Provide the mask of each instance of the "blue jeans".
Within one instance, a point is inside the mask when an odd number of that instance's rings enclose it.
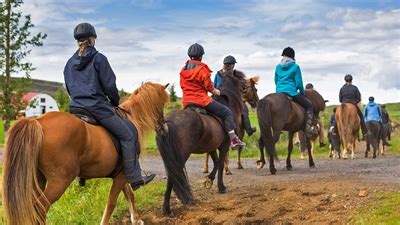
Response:
[[[215,115],[223,120],[226,130],[229,131],[234,130],[236,126],[235,125],[232,111],[226,106],[218,102],[214,101],[211,102],[211,103],[204,107],[205,110]]]
[[[139,158],[138,151],[139,146],[133,132],[129,128],[126,124],[123,119],[116,115],[103,119],[99,120],[102,126],[108,130],[119,139],[121,145],[123,164],[124,172],[126,176],[129,183],[136,182],[142,180],[141,170],[139,162]]]

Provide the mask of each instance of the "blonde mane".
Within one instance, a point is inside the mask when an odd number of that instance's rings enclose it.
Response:
[[[129,113],[128,116],[129,120],[133,123],[138,131],[139,137],[139,141],[142,150],[145,137],[156,127],[159,121],[163,119],[163,112],[164,106],[169,100],[168,94],[165,90],[166,86],[155,83],[150,82],[146,82],[137,89],[130,95],[128,99],[121,104],[120,107]]]

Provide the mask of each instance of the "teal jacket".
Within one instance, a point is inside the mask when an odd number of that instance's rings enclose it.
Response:
[[[287,58],[283,58],[280,64],[277,65],[275,71],[275,76],[276,92],[279,93],[285,93],[289,95],[290,96],[297,96],[299,93],[304,95],[304,89],[301,72],[300,67],[296,64],[294,60]]]

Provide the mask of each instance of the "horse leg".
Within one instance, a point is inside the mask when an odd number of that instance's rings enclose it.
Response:
[[[203,166],[203,173],[208,173],[208,165],[209,153],[206,153],[205,158],[205,160]]]
[[[241,163],[241,154],[242,148],[239,149],[237,155],[238,153],[237,158],[237,169],[244,169]]]
[[[310,168],[314,168],[315,166],[315,164],[313,158],[312,150],[312,146],[310,138],[306,138],[307,143],[307,147],[309,160],[309,166]]]
[[[367,158],[368,157],[368,153],[370,150],[370,144],[368,138],[367,138],[366,142],[366,146],[365,157]]]
[[[287,170],[291,170],[292,168],[291,160],[291,156],[293,148],[293,140],[294,132],[288,132],[289,136],[288,134],[288,155],[286,161],[287,166],[286,164],[286,166]]]
[[[57,178],[52,177],[48,177],[47,180],[48,181],[46,187],[44,191],[44,196],[39,196],[39,200],[44,207],[45,211],[43,216],[45,217],[51,205],[59,199],[73,181],[77,174],[74,173],[74,175],[68,176],[63,176],[59,174],[57,174]]]
[[[116,205],[117,200],[120,193],[126,184],[127,183],[126,178],[125,179],[123,173],[119,173],[113,180],[113,181],[109,194],[105,209],[104,210],[100,224],[104,225],[109,223],[112,213]],[[131,203],[127,197],[128,204],[130,205]]]
[[[257,168],[258,169],[259,169],[263,168],[266,162],[265,161],[264,151],[265,145],[263,141],[262,142],[262,138],[260,138],[258,142],[258,145],[260,153],[260,159],[256,162]]]
[[[173,185],[172,182],[171,178],[168,175],[166,189],[164,196],[163,211],[163,215],[164,215],[168,216],[172,214],[171,212],[170,203],[170,199]]]
[[[144,225],[144,223],[140,218],[134,203],[134,195],[133,191],[129,186],[128,184],[125,184],[123,188],[124,189],[122,189],[126,199],[127,199],[129,205],[129,209],[131,216],[131,220],[132,224],[137,225]]]
[[[228,141],[228,143],[221,146],[221,148],[219,148],[219,154],[218,171],[218,192],[221,193],[225,193],[226,189],[223,182],[223,162],[226,155],[229,150],[230,143]]]
[[[215,178],[216,173],[219,167],[218,156],[216,151],[213,151],[209,153],[213,161],[213,168],[211,172],[207,177],[207,178],[204,182],[204,186],[208,189],[210,189],[212,185]],[[219,161],[222,165],[222,169],[220,170],[223,170],[223,160],[225,159],[223,159]]]
[[[225,156],[224,165],[224,170],[226,175],[231,175],[234,174],[230,171],[229,166],[229,151],[228,151]]]

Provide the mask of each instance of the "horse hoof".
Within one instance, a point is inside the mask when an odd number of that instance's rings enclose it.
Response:
[[[271,174],[274,175],[276,174],[276,169],[272,169],[271,171],[270,169]]]
[[[208,169],[203,169],[203,173],[209,173]]]
[[[141,220],[135,221],[137,222],[132,222],[132,224],[139,225],[144,225],[144,221],[140,219]]]
[[[208,179],[204,181],[204,186],[206,189],[210,189],[212,186],[212,181],[209,179]]]
[[[173,215],[170,209],[163,209],[163,215],[165,216],[169,216],[167,217],[173,216]]]
[[[240,165],[236,168],[239,169],[243,169],[245,168],[241,165]]]
[[[292,168],[294,167],[290,166],[285,167],[288,169],[286,170],[292,170]]]
[[[222,186],[224,187],[219,188],[218,193],[222,194],[226,192],[226,187]]]
[[[259,162],[256,163],[257,167],[256,165],[257,169],[262,169],[264,167],[265,163]]]
[[[224,173],[226,174],[224,175],[232,175],[234,174],[230,171],[228,171]]]
[[[315,168],[316,167],[315,164],[310,164],[309,167],[311,168]]]

